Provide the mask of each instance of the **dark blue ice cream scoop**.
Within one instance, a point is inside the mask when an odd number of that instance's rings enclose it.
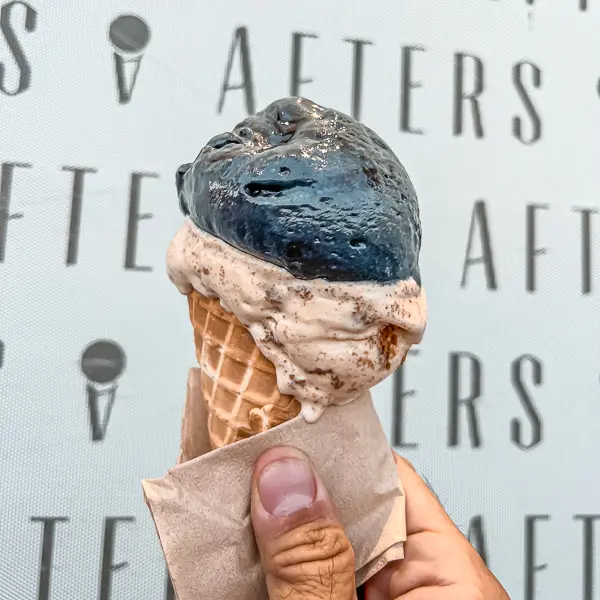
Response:
[[[417,196],[406,171],[392,151],[374,132],[349,116],[302,98],[286,98],[273,103],[264,110],[240,123],[232,132],[212,137],[193,163],[182,165],[177,172],[177,187],[181,209],[199,228],[240,250],[283,268],[298,278],[353,282],[388,282],[413,278],[420,284],[418,257],[422,239]]]

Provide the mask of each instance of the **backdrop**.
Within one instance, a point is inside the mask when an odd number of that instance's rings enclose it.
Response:
[[[426,476],[455,521],[481,552],[515,600],[600,599],[600,561],[594,538],[600,536],[600,187],[598,139],[600,135],[600,5],[593,0],[389,0],[344,2],[267,0],[197,1],[56,0],[0,1],[0,600],[166,600],[172,597],[156,535],[142,498],[140,478],[160,476],[176,460],[187,369],[195,363],[186,302],[165,276],[165,251],[182,220],[175,193],[175,169],[193,159],[208,139],[279,97],[296,94],[355,115],[387,139],[407,168],[419,193],[423,224],[422,272],[431,307],[426,339],[399,374],[374,389],[375,402],[391,442]]]

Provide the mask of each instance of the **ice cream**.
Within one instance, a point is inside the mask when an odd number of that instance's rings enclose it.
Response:
[[[411,279],[421,285],[418,257],[421,243],[421,231],[416,193],[406,171],[392,151],[378,135],[349,116],[301,98],[288,98],[274,102],[261,112],[244,120],[233,131],[212,138],[192,164],[182,165],[176,174],[180,207],[200,229],[255,257],[282,267],[299,279],[323,278],[329,281],[358,282],[391,282]]]
[[[177,173],[178,198],[186,219],[167,252],[169,276],[183,294],[197,293],[206,298],[218,298],[223,309],[236,317],[247,328],[261,353],[275,365],[278,390],[300,401],[305,421],[314,422],[329,404],[347,404],[386,377],[403,362],[410,346],[421,341],[426,321],[426,305],[418,264],[421,234],[416,195],[408,175],[390,148],[376,134],[350,117],[297,97],[278,101],[238,125],[233,131],[213,138],[193,163],[182,166]]]
[[[412,280],[384,284],[365,282],[330,282],[324,279],[301,280],[281,268],[247,254],[198,229],[190,220],[186,220],[170,246],[168,255],[169,275],[182,293],[187,294],[194,290],[206,297],[218,297],[225,310],[231,312],[246,326],[259,349],[276,367],[278,387],[282,393],[293,396],[301,402],[303,415],[308,422],[314,421],[328,404],[341,404],[352,400],[383,379],[402,363],[411,344],[420,342],[426,317],[425,292]]]

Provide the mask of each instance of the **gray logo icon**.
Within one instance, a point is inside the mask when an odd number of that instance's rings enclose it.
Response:
[[[83,374],[87,381],[86,387],[88,410],[90,421],[91,437],[93,442],[104,441],[108,424],[116,396],[118,386],[117,381],[124,372],[126,365],[126,356],[124,351],[116,342],[109,340],[96,340],[85,348],[81,356],[80,367]]]
[[[119,103],[128,104],[131,99],[145,50],[150,40],[151,34],[150,28],[146,22],[138,16],[131,14],[123,14],[113,20],[109,27],[109,39],[113,47],[114,64]]]

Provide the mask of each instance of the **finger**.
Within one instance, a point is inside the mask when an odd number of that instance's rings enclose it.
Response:
[[[479,558],[463,536],[455,533],[422,532],[410,536],[405,546],[405,559],[390,563],[369,580],[366,585],[366,600],[390,600],[398,598],[404,599],[406,594],[415,590],[434,587],[447,588],[463,577],[469,578],[474,571],[472,563],[474,557]],[[478,564],[479,570],[485,567]]]
[[[294,449],[281,447],[269,450],[260,457],[255,466],[252,487],[251,517],[265,575],[270,600],[297,600],[308,598],[312,600],[356,600],[354,554],[350,543],[338,518],[333,504],[325,487],[305,455]]]
[[[390,563],[366,583],[366,600],[387,600],[394,599],[413,590],[434,585],[444,586],[450,581],[446,575],[446,569],[440,569],[440,563],[453,565],[458,557],[457,553],[468,552],[471,548],[467,541],[453,523],[430,488],[419,476],[412,464],[392,451],[399,477],[404,487],[406,504],[406,524],[408,540],[405,546],[405,560]]]
[[[392,450],[399,477],[404,487],[406,506],[406,523],[408,536],[425,531],[450,532],[459,532],[430,488],[417,473],[412,464]]]

